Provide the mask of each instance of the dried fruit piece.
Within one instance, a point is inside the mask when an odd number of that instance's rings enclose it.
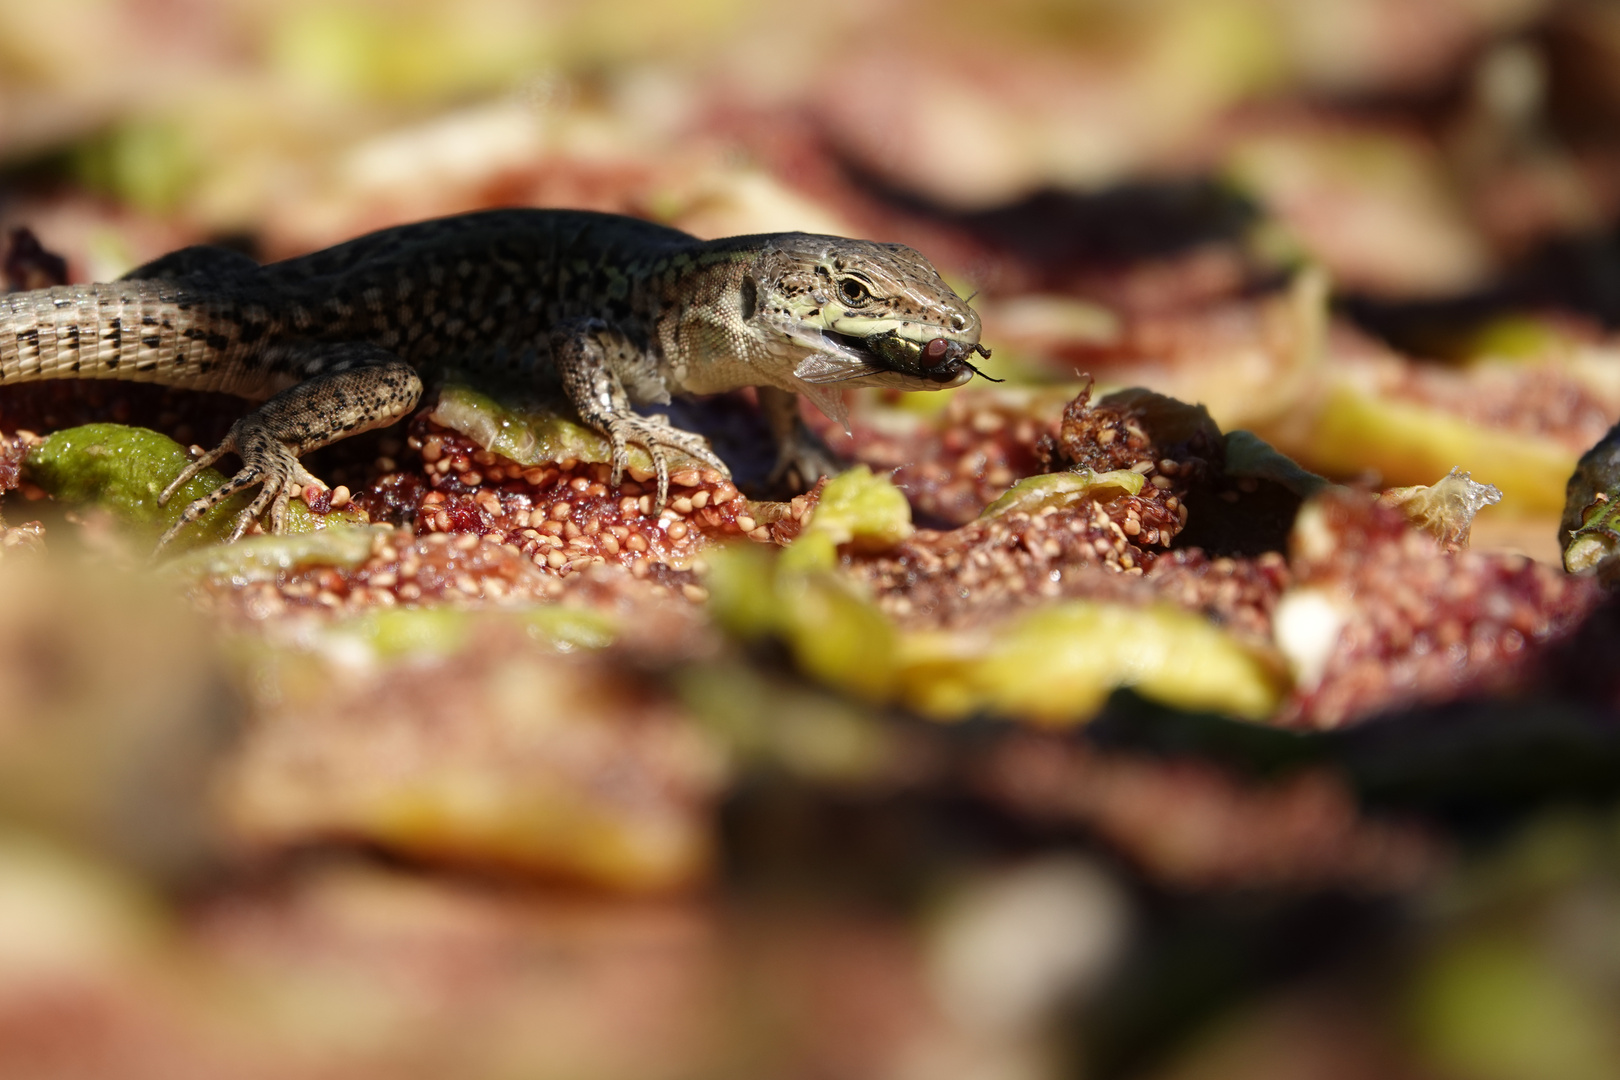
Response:
[[[446,383],[429,418],[436,423],[465,435],[487,451],[525,466],[569,461],[607,464],[613,459],[608,438],[578,421],[567,404],[530,395],[502,394],[502,401],[459,382]],[[643,446],[628,446],[630,472],[651,474],[653,463]],[[666,454],[671,473],[688,468],[703,469],[709,466],[672,448]]]
[[[1346,383],[1331,391],[1305,442],[1296,448],[1301,459],[1326,472],[1347,476],[1372,468],[1388,483],[1418,482],[1462,462],[1500,488],[1509,504],[1522,513],[1549,512],[1563,507],[1562,479],[1571,473],[1573,453],[1552,436],[1488,427],[1430,405],[1367,393]]]
[[[1141,473],[1125,470],[1096,473],[1088,468],[1025,478],[986,508],[981,517],[995,517],[1016,511],[1034,515],[1047,508],[1060,509],[1070,507],[1084,499],[1106,502],[1120,495],[1135,496],[1142,490],[1145,480]]]
[[[351,569],[359,566],[372,554],[375,537],[391,533],[386,527],[343,525],[297,535],[268,535],[245,537],[233,544],[213,545],[189,552],[164,564],[165,571],[184,578],[229,580],[233,586],[240,587],[255,582],[274,581],[288,571],[315,566]]]
[[[780,637],[805,674],[869,702],[898,702],[935,719],[957,719],[980,711],[1054,725],[1087,720],[1111,691],[1127,684],[1158,700],[1188,708],[1216,710],[1251,719],[1263,718],[1274,709],[1285,687],[1280,659],[1223,631],[1203,617],[1166,604],[1075,601],[1005,614],[987,625],[984,618],[951,630],[901,630],[847,581],[825,571],[800,572],[765,549],[736,545],[717,554],[709,579],[714,611],[730,631],[744,637]]]
[[[920,516],[955,525],[968,523],[1018,479],[1043,471],[1035,450],[1041,438],[1055,434],[1058,418],[1074,391],[1058,387],[978,388],[926,394],[875,393],[858,397],[851,415],[852,440],[825,421],[812,422],[841,454],[891,476]]]
[[[890,549],[913,534],[910,507],[903,493],[885,477],[875,476],[867,466],[860,464],[827,482],[808,523],[789,549],[784,561],[789,569],[831,568],[836,558],[837,548],[848,544],[862,550],[881,551]]]
[[[989,630],[910,634],[901,639],[901,696],[911,706],[931,717],[954,720],[983,710],[1048,725],[1072,724],[1091,718],[1113,690],[1128,685],[1146,697],[1187,710],[1209,710],[1254,721],[1270,716],[1287,686],[1279,661],[1246,647],[1201,617],[1162,603],[1139,607],[1083,601],[1068,601],[1043,607]]]
[[[1225,439],[1205,409],[1139,387],[1116,391],[1091,404],[1089,386],[1067,406],[1057,437],[1045,439],[1038,450],[1049,470],[1133,471],[1147,481],[1138,491],[1110,502],[1108,516],[1125,531],[1133,565],[1150,565],[1156,548],[1167,547],[1188,521],[1185,499],[1193,488],[1203,486],[1224,471]]]
[[[705,874],[712,854],[711,806],[724,775],[718,749],[672,703],[595,652],[566,653],[548,643],[539,648],[520,619],[458,620],[430,611],[388,614],[354,628],[341,624],[292,649],[262,649],[252,658],[256,719],[221,787],[223,810],[235,839],[252,848],[276,850],[339,840],[373,844],[420,859],[459,865],[492,866],[629,891],[663,890],[688,884]]]
[[[1392,488],[1379,495],[1380,504],[1398,508],[1413,525],[1434,535],[1447,550],[1455,551],[1467,546],[1474,517],[1486,506],[1500,502],[1502,495],[1497,487],[1473,481],[1469,473],[1454,466],[1447,475],[1434,485]]]
[[[1602,595],[1597,585],[1519,555],[1468,550],[1447,551],[1428,533],[1413,527],[1401,512],[1347,489],[1330,489],[1306,503],[1295,522],[1290,561],[1297,587],[1278,603],[1278,645],[1295,660],[1299,689],[1281,713],[1280,722],[1320,728],[1336,727],[1388,709],[1525,686],[1535,673],[1534,661],[1547,644],[1569,634]]]
[[[1334,887],[1372,893],[1404,891],[1432,880],[1448,853],[1439,838],[1416,824],[1363,814],[1341,773],[1311,766],[1259,781],[1195,756],[1105,749],[1061,736],[1029,733],[1002,740],[973,766],[977,785],[989,798],[1038,820],[1084,827],[1158,880],[1186,889],[1314,889]]]
[[[155,536],[178,520],[187,505],[225,483],[225,478],[213,469],[204,470],[178,490],[164,506],[157,505],[157,496],[170,480],[191,462],[186,450],[168,437],[146,429],[114,424],[90,424],[53,433],[29,451],[25,464],[29,478],[52,496],[66,502],[95,504],[112,512],[117,518]],[[174,547],[182,550],[220,541],[229,534],[234,518],[251,502],[251,493],[241,493],[215,507],[177,537]],[[290,501],[285,524],[288,534],[309,532],[335,524],[364,524],[365,512],[353,508],[321,516],[310,512],[301,498]]]
[[[1225,476],[1235,479],[1247,479],[1278,484],[1294,495],[1307,498],[1330,486],[1331,481],[1306,469],[1252,432],[1245,430],[1234,430],[1224,436],[1225,460]]]
[[[219,852],[210,803],[213,774],[238,727],[239,714],[214,647],[217,633],[150,577],[117,572],[100,561],[45,557],[0,561],[0,813],[8,840],[27,831],[173,884],[212,871]]]
[[[1582,456],[1567,483],[1560,532],[1566,570],[1572,573],[1596,571],[1620,549],[1620,520],[1616,516],[1617,500],[1620,495],[1620,426],[1611,430],[1595,445]]]

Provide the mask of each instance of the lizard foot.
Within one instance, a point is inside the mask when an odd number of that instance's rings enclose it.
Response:
[[[711,449],[703,437],[675,426],[661,415],[645,416],[638,413],[626,413],[614,418],[608,425],[608,433],[612,446],[612,484],[618,485],[628,464],[627,446],[633,443],[645,448],[653,461],[657,477],[657,502],[655,513],[663,509],[668,500],[669,470],[666,449],[679,450],[720,472],[722,476],[730,478],[729,468]]]
[[[161,507],[188,481],[227,453],[235,452],[242,458],[243,466],[226,484],[187,505],[181,515],[159,540],[156,549],[158,553],[179,534],[182,529],[237,493],[261,484],[262,490],[249,506],[236,517],[228,542],[238,540],[257,517],[269,509],[269,531],[276,535],[284,532],[286,511],[292,484],[325,486],[302,466],[291,449],[272,435],[257,416],[251,415],[237,422],[219,445],[192,462],[159,494],[157,501]]]
[[[776,462],[767,478],[766,487],[771,497],[790,497],[806,491],[822,477],[836,476],[848,467],[821,439],[806,428],[780,446]]]

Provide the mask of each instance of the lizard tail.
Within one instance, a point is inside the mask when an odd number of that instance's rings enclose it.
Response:
[[[194,389],[234,391],[228,373],[239,366],[223,363],[231,349],[240,349],[240,319],[232,323],[170,281],[131,280],[100,284],[80,284],[0,295],[0,385],[52,379],[114,379],[152,381]]]

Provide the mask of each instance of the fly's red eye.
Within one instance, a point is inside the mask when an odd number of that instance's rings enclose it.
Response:
[[[936,338],[929,342],[922,351],[922,359],[925,366],[934,366],[940,363],[945,357],[949,349],[949,344],[946,338]]]

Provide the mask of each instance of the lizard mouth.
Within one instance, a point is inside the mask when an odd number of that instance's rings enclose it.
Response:
[[[988,378],[966,359],[976,352],[988,357],[989,351],[977,343],[969,344],[942,337],[921,344],[890,331],[862,337],[824,330],[790,335],[814,351],[800,362],[793,375],[812,386],[851,382],[860,385],[890,385],[905,389],[934,389],[958,386],[977,375]]]
[[[894,371],[946,385],[956,385],[975,375],[994,381],[1000,381],[984,375],[967,358],[977,353],[988,359],[992,353],[979,343],[968,343],[940,336],[923,343],[902,337],[893,330],[860,339],[862,347],[879,357],[883,366]],[[964,378],[963,371],[970,373]]]

